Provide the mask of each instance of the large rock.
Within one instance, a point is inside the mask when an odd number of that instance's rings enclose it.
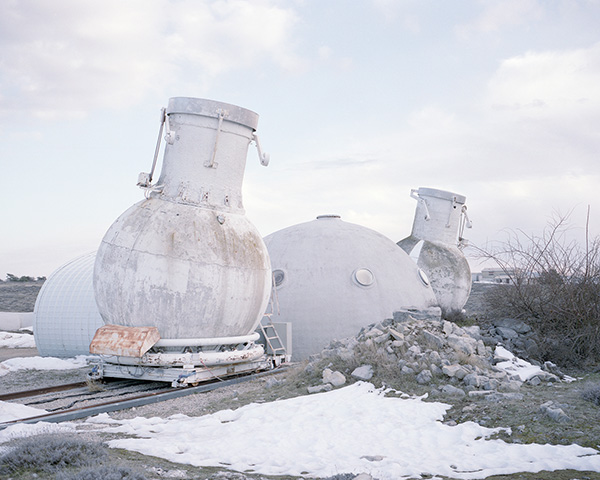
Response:
[[[456,364],[452,365],[444,365],[442,368],[442,372],[449,377],[455,377],[460,380],[464,379],[469,372],[463,366]]]
[[[422,371],[416,376],[416,381],[420,384],[427,384],[431,382],[433,378],[433,375],[431,371],[427,369],[426,369]]]
[[[447,344],[455,350],[455,351],[463,353],[467,355],[472,355],[476,354],[477,350],[477,341],[471,337],[465,336],[460,336],[453,334],[449,334],[446,339]]]
[[[360,380],[366,381],[370,380],[373,376],[373,367],[370,365],[363,365],[361,366],[356,368],[351,374],[351,376],[356,378]]]
[[[556,422],[566,423],[571,421],[570,417],[564,412],[560,405],[556,404],[552,401],[548,401],[540,406],[540,412],[549,418]]]
[[[341,372],[337,371],[333,371],[327,367],[323,372],[322,378],[324,385],[328,383],[334,386],[334,387],[338,387],[346,383],[346,378]]]
[[[451,385],[443,385],[440,390],[444,393],[450,396],[461,397],[465,397],[466,395],[465,391],[460,388],[455,387]]]
[[[432,348],[438,351],[444,347],[446,343],[443,337],[434,333],[430,332],[426,330],[423,330],[423,336],[426,344]]]
[[[494,321],[495,327],[502,327],[509,328],[519,334],[526,334],[532,331],[530,326],[520,320],[509,318],[504,318],[499,320]]]

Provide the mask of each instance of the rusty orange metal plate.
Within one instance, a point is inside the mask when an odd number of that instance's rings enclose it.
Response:
[[[130,357],[141,357],[160,339],[160,335],[156,327],[129,327],[114,325],[105,325],[97,330],[90,344],[90,353],[94,354],[123,356]]]

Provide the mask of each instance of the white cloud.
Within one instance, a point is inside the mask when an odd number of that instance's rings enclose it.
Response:
[[[178,3],[178,12],[171,12],[172,34],[168,36],[169,54],[181,62],[191,62],[214,75],[230,70],[251,66],[266,56],[285,69],[294,70],[301,67],[302,63],[291,51],[289,36],[296,20],[295,15],[291,11],[272,5],[268,2],[250,2],[246,0],[219,1],[199,4],[197,1],[188,0]]]
[[[600,104],[600,43],[597,43],[589,48],[583,49],[560,51],[532,52],[504,60],[489,83],[489,103],[494,107],[515,110],[526,110],[528,115],[536,117],[551,115],[556,116],[574,113],[578,116],[588,110],[598,111]]]
[[[5,98],[4,113],[12,111],[27,111],[43,117],[63,112],[82,115],[88,108],[109,104],[117,105],[134,101],[148,88],[151,80],[160,70],[160,59],[146,54],[159,47],[152,30],[161,17],[159,9],[141,8],[145,1],[94,3],[64,0],[59,2],[28,1],[3,3],[0,7],[1,28],[12,39],[3,38],[0,48],[0,72]]]
[[[545,177],[559,172],[574,175],[597,171],[597,155],[600,138],[600,90],[600,42],[585,49],[533,52],[504,60],[489,82],[487,96],[482,102],[486,119],[486,137],[495,135],[506,141],[498,147],[507,154],[508,167],[514,172]]]
[[[459,36],[464,37],[468,37],[472,32],[493,33],[498,32],[504,29],[522,25],[541,18],[543,14],[543,7],[539,5],[538,0],[505,0],[498,2],[489,2],[485,1],[479,1],[483,9],[480,15],[474,20],[468,23],[457,26],[456,30]]]
[[[39,0],[4,1],[0,5],[0,83],[4,107],[0,113],[26,111],[42,117],[60,114],[83,115],[91,108],[129,106],[153,91],[162,91],[165,85],[181,84],[184,77],[198,87],[207,81],[227,71],[254,67],[264,61],[273,62],[281,68],[289,70],[301,68],[302,62],[293,52],[291,38],[295,21],[294,13],[269,1],[219,0],[205,2],[165,0],[147,2],[142,0],[91,2],[68,0],[49,2]]]
[[[401,25],[402,29],[411,33],[416,34],[421,33],[421,23],[418,15],[409,12],[409,9],[418,6],[418,2],[401,2],[394,0],[372,0],[373,5],[383,16],[388,23],[397,22]]]

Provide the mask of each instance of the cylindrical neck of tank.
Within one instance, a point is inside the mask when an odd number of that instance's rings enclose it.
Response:
[[[412,236],[424,240],[442,243],[449,245],[456,246],[458,242],[458,233],[460,225],[462,210],[466,200],[464,196],[450,192],[429,188],[420,188],[417,190],[413,190],[410,195],[417,199],[417,204],[412,231]]]
[[[203,207],[226,211],[244,213],[241,192],[248,147],[258,123],[258,114],[234,105],[203,99],[176,97],[170,99],[166,112],[166,144],[161,173],[156,190],[151,196],[180,203],[193,204]]]

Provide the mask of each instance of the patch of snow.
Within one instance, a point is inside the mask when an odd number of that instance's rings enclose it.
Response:
[[[0,331],[0,348],[36,348],[34,336],[29,334],[23,334],[8,332]]]
[[[46,410],[35,408],[20,404],[0,401],[0,423],[21,419],[42,415],[48,412]]]
[[[496,367],[507,372],[509,374],[514,375],[518,375],[521,381],[526,381],[534,376],[542,373],[543,372],[541,368],[517,357],[502,346],[497,346],[494,354],[497,359],[504,360],[496,364]]]
[[[415,477],[425,473],[463,479],[477,479],[495,475],[546,470],[574,469],[600,472],[600,456],[596,450],[575,445],[509,444],[489,437],[503,430],[510,434],[510,429],[486,428],[471,421],[453,426],[443,424],[442,420],[450,405],[436,402],[427,402],[422,398],[400,398],[386,395],[390,390],[376,389],[371,383],[360,382],[337,390],[262,404],[249,404],[234,411],[228,410],[194,418],[180,414],[165,418],[138,418],[116,421],[101,415],[86,422],[107,432],[120,433],[132,437],[109,441],[112,448],[123,448],[183,464],[223,467],[242,472],[263,474],[326,477],[341,473],[367,473],[381,480]],[[103,419],[109,423],[102,428]]]
[[[72,358],[39,357],[41,356],[29,357],[18,357],[6,360],[0,363],[0,377],[12,371],[29,369],[34,370],[68,370],[82,368],[88,366],[88,360],[95,357],[80,355]]]

